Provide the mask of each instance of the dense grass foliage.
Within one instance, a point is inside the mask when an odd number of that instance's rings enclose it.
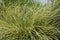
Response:
[[[29,3],[24,3],[24,0],[22,5],[18,3],[20,2],[18,1],[17,3],[15,0],[11,1],[13,0],[10,1],[6,0],[7,1],[3,0],[2,6],[0,8],[0,40],[59,40],[60,38],[60,10],[59,12],[60,8],[54,9],[57,7],[55,6],[59,4],[57,4],[52,6],[52,4],[48,5],[41,5],[36,3],[32,3],[31,0],[29,4],[31,3],[33,5],[26,5]],[[21,2],[23,0],[19,1]],[[58,0],[57,2],[59,2]],[[58,7],[60,7],[59,5]]]

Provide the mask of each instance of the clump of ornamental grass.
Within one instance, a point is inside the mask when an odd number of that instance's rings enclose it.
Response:
[[[54,17],[56,16],[57,13],[57,11],[53,11],[53,12],[51,11],[52,9],[51,7],[47,7],[47,6],[43,7],[36,5],[29,6],[25,4],[25,5],[22,6],[17,4],[14,5],[13,4],[7,7],[7,6],[3,6],[3,8],[0,9],[1,11],[0,11],[0,40],[59,40],[59,32],[60,32],[60,29],[53,25],[53,26],[51,22],[52,22],[52,19],[54,22],[55,20],[53,20]],[[55,13],[54,13],[55,12]]]

